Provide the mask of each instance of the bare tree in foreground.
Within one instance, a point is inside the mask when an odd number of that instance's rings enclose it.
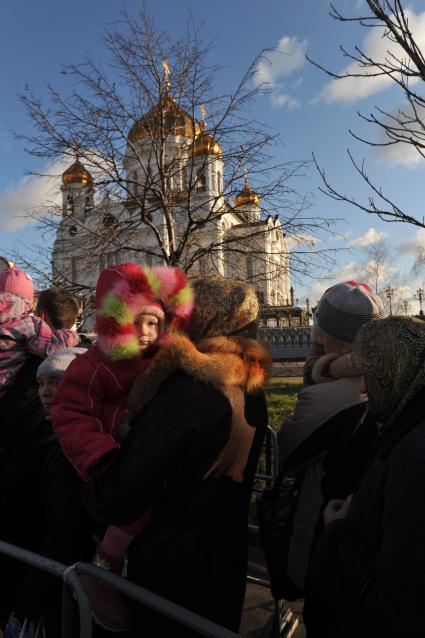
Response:
[[[390,147],[396,145],[405,145],[408,150],[416,152],[420,157],[425,157],[425,97],[424,93],[425,71],[425,58],[409,25],[408,11],[401,0],[366,0],[369,14],[356,17],[345,17],[331,4],[330,16],[339,22],[359,24],[366,29],[378,29],[381,36],[387,43],[388,47],[384,56],[380,59],[372,58],[357,46],[350,52],[340,45],[340,50],[343,56],[356,65],[340,75],[322,66],[309,58],[309,61],[336,80],[342,81],[346,78],[385,78],[398,87],[404,99],[405,106],[393,112],[375,106],[375,111],[368,115],[357,113],[362,120],[375,126],[383,138],[383,142],[363,138],[350,131],[354,138],[372,147]],[[370,195],[367,201],[359,201],[356,197],[342,193],[331,184],[323,168],[314,160],[323,180],[324,186],[321,190],[335,200],[352,204],[365,213],[376,215],[384,221],[408,223],[420,227],[425,227],[424,217],[403,210],[383,192],[381,188],[369,175],[363,161],[357,161],[348,149],[348,156],[356,173],[365,181],[370,190]]]
[[[304,161],[275,162],[272,150],[278,142],[278,137],[249,113],[252,102],[265,88],[255,86],[253,78],[259,58],[254,60],[234,92],[220,95],[217,91],[218,68],[210,65],[211,45],[203,43],[196,28],[191,23],[184,38],[173,40],[165,33],[157,31],[143,10],[136,18],[124,13],[120,25],[106,33],[105,42],[110,58],[103,66],[88,56],[83,63],[65,67],[60,71],[69,82],[70,91],[64,94],[49,85],[47,99],[43,102],[28,85],[21,98],[35,127],[34,135],[21,136],[30,154],[51,162],[65,157],[72,163],[76,157],[88,174],[85,178],[83,203],[68,199],[64,205],[31,212],[42,232],[44,246],[50,237],[70,233],[82,239],[73,243],[71,258],[87,265],[99,263],[103,256],[132,252],[141,261],[178,265],[188,273],[219,270],[224,254],[234,273],[242,272],[249,255],[257,261],[255,277],[268,277],[269,263],[261,269],[258,265],[264,255],[265,238],[275,228],[293,239],[296,247],[291,253],[291,272],[305,275],[323,272],[333,263],[332,251],[318,250],[304,240],[330,230],[334,221],[321,219],[309,212],[310,197],[298,194],[297,181],[307,168]],[[288,267],[288,253],[283,255],[282,242],[276,241],[269,249],[276,272]],[[37,246],[40,273],[50,249]],[[74,284],[72,273],[58,272],[64,284]],[[229,213],[234,222],[231,228],[224,228]],[[28,266],[38,263],[30,259]]]

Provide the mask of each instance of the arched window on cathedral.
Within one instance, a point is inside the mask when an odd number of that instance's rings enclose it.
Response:
[[[221,173],[219,170],[217,173],[217,192],[220,193],[221,193],[222,189],[221,178]]]
[[[73,215],[74,213],[75,208],[74,199],[72,194],[69,194],[67,200],[66,209],[66,213],[69,215]]]
[[[85,200],[84,209],[86,214],[92,210],[93,208],[93,197],[91,193],[86,195]]]
[[[254,268],[253,257],[249,254],[246,258],[246,271],[247,279],[249,280],[253,279],[254,275]]]
[[[200,167],[202,168],[198,169],[196,178],[195,187],[197,191],[204,191],[206,187],[206,178],[205,167]]]
[[[76,257],[72,257],[71,260],[71,280],[73,284],[77,284],[78,282],[78,258]]]
[[[200,275],[207,275],[208,273],[208,257],[207,255],[203,255],[199,258],[198,262],[199,266],[199,271]]]
[[[181,173],[181,182],[182,180],[181,187],[183,191],[184,191],[188,189],[188,168],[187,164],[183,164],[182,166]]]

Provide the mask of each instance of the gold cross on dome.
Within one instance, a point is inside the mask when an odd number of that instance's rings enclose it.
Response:
[[[167,91],[169,90],[171,85],[169,80],[170,70],[168,63],[166,59],[165,59],[163,60],[162,61],[162,65],[164,70],[165,86],[165,87]]]

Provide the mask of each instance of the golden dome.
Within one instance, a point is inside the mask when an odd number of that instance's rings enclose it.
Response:
[[[259,206],[260,202],[260,198],[258,194],[246,183],[244,187],[236,197],[235,202],[235,206],[239,207],[246,206],[253,206],[251,205]]]
[[[219,143],[214,140],[213,136],[206,132],[204,128],[203,128],[200,134],[196,138],[194,143],[193,154],[194,156],[211,154],[219,157],[220,159],[222,156],[222,149]]]
[[[149,110],[147,114],[133,124],[128,134],[128,140],[131,144],[138,140],[155,137],[159,134],[161,123],[161,110],[164,115],[164,127],[163,134],[166,136],[170,134],[176,135],[181,135],[185,137],[196,137],[200,132],[199,123],[193,118],[167,93],[156,106]]]
[[[92,183],[93,181],[91,174],[87,171],[81,162],[77,158],[76,161],[63,173],[62,177],[62,181],[65,186],[72,184],[80,184],[83,186],[85,186]]]

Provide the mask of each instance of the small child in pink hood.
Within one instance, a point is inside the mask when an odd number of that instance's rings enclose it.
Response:
[[[128,262],[107,269],[100,274],[96,289],[96,323],[98,340],[88,351],[74,360],[67,370],[52,401],[51,412],[53,428],[67,456],[83,479],[90,480],[91,475],[102,471],[112,460],[119,449],[127,414],[127,398],[136,377],[148,367],[152,356],[166,339],[170,330],[184,328],[189,318],[193,305],[191,288],[182,272],[177,268],[158,267],[150,269]],[[93,617],[102,627],[114,631],[123,631],[129,628],[130,616],[118,592],[89,577],[85,577],[84,582],[91,604]],[[127,526],[109,526],[102,541],[98,545],[94,561],[96,565],[121,575],[127,550],[135,534],[140,533],[150,519],[151,514],[149,510],[141,519]]]
[[[76,332],[71,330],[52,330],[47,323],[38,317],[31,314],[34,293],[32,279],[28,274],[17,268],[10,268],[0,272],[0,398],[6,393],[8,388],[12,385],[19,371],[31,353],[44,358],[57,350],[75,346],[78,342],[78,336]]]

